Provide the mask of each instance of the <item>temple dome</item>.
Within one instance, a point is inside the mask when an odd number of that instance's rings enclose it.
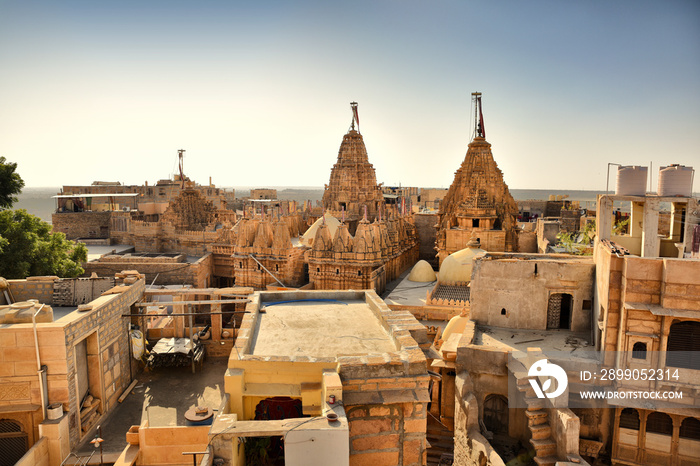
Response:
[[[432,267],[426,260],[421,260],[415,264],[408,277],[409,281],[426,283],[435,281],[437,278],[435,273]]]
[[[323,218],[325,218],[325,222],[328,227],[331,238],[333,238],[340,222],[336,218],[329,214],[325,214],[324,216],[315,221],[312,225],[300,238],[300,243],[305,246],[312,247],[318,229],[323,222]]]
[[[473,262],[474,258],[484,255],[487,251],[480,249],[477,242],[470,242],[470,246],[464,249],[458,251],[448,256],[443,262],[440,268],[439,279],[440,283],[470,283],[473,266]]]

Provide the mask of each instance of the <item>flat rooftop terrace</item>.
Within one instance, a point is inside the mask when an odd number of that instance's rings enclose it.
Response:
[[[578,333],[567,330],[554,329],[542,330],[525,330],[476,325],[473,345],[485,346],[500,350],[527,352],[527,347],[540,347],[544,353],[551,351],[570,353],[571,357],[593,358],[595,353],[595,347],[590,345],[590,335],[586,333]]]
[[[282,356],[335,357],[342,354],[379,354],[397,351],[397,345],[383,324],[365,301],[360,299],[338,300],[309,299],[305,300],[282,302],[262,302],[250,348],[250,354],[260,356]]]

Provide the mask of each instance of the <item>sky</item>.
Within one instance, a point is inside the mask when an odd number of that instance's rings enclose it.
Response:
[[[486,135],[507,184],[514,189],[605,189],[608,163],[651,166],[654,190],[659,166],[675,163],[700,167],[700,2],[695,0],[483,1],[417,0],[295,1],[0,1],[0,156],[18,164],[18,171],[29,187],[89,184],[96,180],[140,184],[170,177],[176,170],[178,149],[185,149],[185,173],[198,183],[222,186],[322,186],[327,183],[343,137],[351,123],[350,101],[357,101],[363,138],[379,182],[389,185],[448,187],[465,156],[472,130],[471,92],[482,92]],[[615,184],[613,167],[609,185]]]

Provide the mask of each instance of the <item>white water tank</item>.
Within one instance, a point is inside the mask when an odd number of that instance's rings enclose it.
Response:
[[[659,171],[658,188],[658,196],[678,196],[689,197],[691,196],[694,171],[692,167],[687,167],[682,165],[675,164],[665,167],[661,167]]]
[[[643,196],[646,194],[647,175],[648,168],[644,166],[619,166],[617,172],[617,180],[615,194],[618,195]]]

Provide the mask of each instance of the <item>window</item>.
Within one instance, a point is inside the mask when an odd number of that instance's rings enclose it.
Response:
[[[646,358],[647,351],[647,347],[646,343],[641,342],[637,342],[633,344],[632,357],[634,359],[638,359],[645,360]]]
[[[659,412],[653,412],[648,415],[646,425],[646,432],[651,433],[655,433],[667,435],[673,435],[673,425],[672,420],[669,415]]]
[[[320,273],[320,268],[315,269],[317,270],[317,273]]]
[[[0,419],[0,451],[3,455],[0,455],[0,464],[7,465],[14,464],[20,460],[28,450],[28,434],[24,432],[21,425],[16,421],[8,419]]]
[[[362,276],[362,271],[360,270],[358,270],[358,276]]]
[[[477,228],[475,227],[479,227],[479,219],[472,219],[472,227]]]
[[[696,440],[700,440],[700,421],[696,418],[688,417],[683,420],[681,424],[680,429],[679,437],[684,438]]]
[[[619,421],[619,428],[625,428],[635,430],[639,430],[640,425],[640,421],[638,411],[632,408],[626,408],[622,410]]]
[[[692,321],[677,321],[672,324],[669,333],[667,347],[666,366],[700,370],[700,322]]]
[[[336,269],[336,275],[339,275],[339,269]]]

